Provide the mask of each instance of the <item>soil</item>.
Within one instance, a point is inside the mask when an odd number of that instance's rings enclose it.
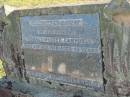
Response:
[[[113,17],[114,22],[115,22],[121,25],[123,24],[127,26],[129,26],[130,24],[130,13],[117,13],[119,14],[115,14]]]
[[[10,91],[6,89],[0,88],[0,97],[12,97],[12,95]]]

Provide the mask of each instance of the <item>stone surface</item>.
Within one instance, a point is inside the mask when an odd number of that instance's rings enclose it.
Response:
[[[5,29],[4,34],[5,32],[4,41],[4,56],[14,62],[7,61],[9,68],[10,72],[9,76],[16,80],[26,80],[26,73],[23,59],[25,59],[25,63],[27,72],[28,80],[29,78],[30,85],[34,84],[34,87],[38,86],[42,86],[42,90],[43,90],[45,86],[51,87],[46,91],[48,91],[47,95],[52,92],[49,92],[50,88],[59,88],[65,90],[65,89],[70,90],[71,87],[73,91],[74,90],[79,88],[78,87],[82,88],[89,89],[96,91],[103,91],[104,87],[103,86],[102,66],[101,61],[100,34],[100,14],[99,9],[104,5],[100,5],[88,6],[85,5],[81,6],[73,6],[63,7],[47,8],[41,9],[23,10],[15,11],[11,13],[6,17],[5,17],[8,24]],[[29,39],[31,35],[34,39],[36,36],[39,38],[43,36],[37,26],[30,28],[30,25],[27,25],[31,17],[32,19],[32,24],[34,24],[33,21],[37,23],[33,18],[34,16],[38,22],[39,21],[39,17],[44,20],[44,24],[48,25],[50,21],[52,22],[51,26],[47,29],[50,34],[49,35],[45,31],[44,34],[47,34],[45,38],[40,40],[41,42],[40,44],[46,44],[41,41],[46,39],[47,36],[52,38],[47,39],[48,43],[47,44],[52,46],[52,44],[63,46],[67,46],[71,47],[68,50],[63,48],[59,49],[51,48],[50,50],[37,47],[35,48],[28,48],[24,47],[25,41],[22,37],[27,38],[31,42],[37,42],[39,45],[39,40]],[[96,49],[94,52],[88,50],[84,51],[81,47],[83,47],[86,49],[91,49],[89,48]],[[23,86],[18,86],[16,87],[18,91],[25,90],[26,84],[24,89],[20,88]],[[56,27],[56,31],[52,26],[52,24],[56,26],[57,25],[62,27]],[[33,92],[33,95],[38,94],[29,88],[29,91]],[[61,39],[58,44],[56,39],[59,37]],[[28,19],[24,22],[22,27],[22,22],[26,18]],[[73,26],[75,24],[80,26],[78,28]],[[36,33],[31,31],[35,30],[40,33]],[[88,22],[89,26],[85,25],[83,24]],[[62,32],[63,36],[58,34]],[[39,94],[43,95],[41,90]],[[36,34],[41,34],[39,35],[33,35],[33,33]],[[53,19],[54,15],[57,19]],[[81,24],[77,24],[82,20]],[[63,42],[69,41],[69,43],[65,43]],[[46,28],[44,26],[39,28]],[[76,49],[71,48],[74,46]],[[71,31],[71,34],[67,33]],[[55,36],[49,36],[51,34]],[[81,48],[78,51],[77,48]],[[40,88],[36,88],[37,91]],[[67,17],[69,20],[66,21]],[[28,31],[23,32],[27,29]],[[89,96],[91,97],[92,92]],[[67,25],[68,27],[63,27]],[[71,95],[73,93],[70,91]],[[51,32],[50,30],[51,27]],[[93,41],[90,40],[95,40]],[[65,88],[68,87],[70,88]]]
[[[41,78],[48,80],[52,80],[65,83],[72,84],[80,85],[88,87],[93,87],[91,88],[98,87],[101,91],[103,88],[102,74],[101,53],[100,32],[99,15],[98,13],[95,13],[91,14],[78,14],[58,15],[28,16],[22,17],[20,18],[22,39],[22,49],[24,49],[26,53],[25,54],[25,59],[28,69],[29,69],[36,72],[36,73],[32,73],[31,76],[38,76],[37,72],[44,72],[38,77]],[[46,77],[46,73],[51,74],[47,76]]]
[[[21,17],[21,21],[22,39],[22,48],[27,49],[25,48],[34,49],[40,49],[58,52],[65,52],[84,53],[100,53],[100,34],[99,29],[100,31],[99,24],[99,15],[97,14],[85,14],[77,15],[74,14],[70,15],[57,15],[39,16],[31,16]]]

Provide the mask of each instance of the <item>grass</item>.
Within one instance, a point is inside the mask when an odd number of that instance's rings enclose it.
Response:
[[[41,6],[45,6],[56,5],[71,4],[76,4],[74,3],[78,4],[81,3],[85,3],[89,1],[89,2],[94,1],[94,2],[97,1],[106,1],[104,0],[0,0],[0,3],[1,5],[6,4],[13,6],[20,7],[18,6],[23,7],[28,7]]]
[[[82,1],[84,0],[0,0],[0,4],[6,4],[14,6],[18,6],[16,7],[21,6],[39,6],[39,5],[43,6],[47,6],[61,4],[65,4],[70,3],[68,4],[72,3],[76,3],[83,2],[86,0]]]

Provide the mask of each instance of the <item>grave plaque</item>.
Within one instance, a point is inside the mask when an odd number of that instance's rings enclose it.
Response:
[[[25,59],[27,66],[28,70],[28,74],[32,75],[33,76],[45,79],[50,80],[56,81],[61,83],[65,83],[79,85],[91,87],[96,87],[101,89],[103,85],[102,76],[101,52],[100,34],[99,15],[98,13],[95,13],[91,14],[81,14],[55,15],[33,16],[28,16],[20,17],[21,30],[22,40],[22,49],[24,49],[25,53]]]

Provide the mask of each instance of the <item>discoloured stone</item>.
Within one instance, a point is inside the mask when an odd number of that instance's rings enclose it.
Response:
[[[106,95],[102,95],[104,97],[109,97],[112,95],[116,96],[123,95],[127,96],[130,95],[129,92],[130,83],[129,70],[129,41],[130,43],[129,36],[129,17],[128,15],[126,20],[126,14],[130,14],[130,8],[128,3],[127,6],[122,5],[118,0],[117,1],[107,7],[104,8],[105,5],[91,5],[75,6],[55,7],[51,8],[24,10],[20,10],[12,12],[9,16],[6,17],[8,22],[7,28],[5,30],[5,47],[4,51],[6,56],[10,59],[11,54],[10,49],[10,44],[13,44],[21,56],[21,52],[24,51],[25,55],[26,69],[30,68],[31,66],[32,71],[28,71],[28,75],[30,75],[30,77],[34,77],[35,83],[40,85],[40,81],[36,81],[46,79],[45,81],[51,82],[53,80],[53,82],[58,82],[60,85],[61,79],[66,85],[66,81],[69,85],[71,83],[75,83],[79,85],[84,85],[85,81],[82,80],[84,79],[79,80],[85,74],[85,78],[92,78],[89,76],[94,76],[86,85],[87,87],[92,88],[96,91],[99,90],[99,87],[104,85]],[[37,16],[35,17],[46,16],[53,16],[55,15],[60,16],[76,14],[80,15],[81,14],[96,14],[94,13],[98,13],[100,17],[99,18],[100,27],[102,44],[102,55],[103,61],[101,62],[103,66],[103,68],[100,64],[96,69],[96,73],[99,69],[99,71],[97,75],[93,73],[95,69],[95,67],[93,71],[92,65],[83,65],[89,63],[89,62],[96,65],[93,66],[96,66],[97,61],[93,61],[93,58],[97,59],[96,54],[87,54],[87,57],[81,62],[83,66],[77,65],[76,63],[79,62],[79,58],[83,58],[87,52],[83,52],[83,54],[79,55],[76,61],[74,60],[68,61],[69,65],[67,65],[67,61],[67,60],[74,59],[72,58],[73,56],[75,60],[76,54],[77,52],[73,54],[70,53],[73,50],[69,50],[69,53],[67,51],[63,56],[62,53],[57,50],[55,54],[54,47],[49,51],[47,50],[43,52],[44,51],[36,50],[38,49],[37,45],[34,49],[30,50],[30,48],[26,49],[25,48],[26,46],[22,48],[21,47],[25,41],[22,41],[22,33],[22,29],[20,19],[21,18],[28,16],[28,17],[32,17]],[[99,93],[94,93],[95,97],[101,97],[101,94],[98,92]],[[63,75],[69,72],[73,71],[66,76],[63,78]],[[98,80],[98,84],[96,84],[93,80]],[[75,63],[77,67],[76,70],[72,70],[75,68]],[[50,43],[55,42],[55,38],[53,41],[49,42]],[[53,89],[56,86],[52,84]],[[89,74],[88,70],[92,70]],[[91,97],[92,92],[90,92],[90,97]],[[60,42],[65,42],[62,40],[60,40]],[[79,71],[85,72],[87,73],[83,73],[82,73]],[[71,73],[73,74],[73,78],[70,77],[72,77]],[[28,31],[28,32],[32,31],[32,29]],[[78,79],[78,80],[73,79],[75,78],[74,77]],[[33,39],[29,40],[32,42]],[[114,20],[115,17],[119,17],[115,19]],[[42,41],[46,39],[41,39]],[[101,60],[100,56],[98,58]],[[41,62],[42,64],[44,66],[41,66]],[[98,87],[98,88],[94,86],[100,86]],[[74,65],[72,64],[70,64],[73,63],[74,61]],[[27,27],[30,29],[29,26]],[[65,52],[66,50],[62,51]],[[56,63],[53,65],[51,64]],[[64,80],[65,77],[66,80]],[[63,47],[62,50],[64,49]],[[83,67],[86,66],[85,68]]]
[[[68,83],[80,85],[81,84],[86,86],[87,87],[94,88],[94,86],[102,89],[103,91],[103,83],[102,68],[101,59],[102,61],[101,55],[100,34],[100,27],[99,29],[100,24],[99,20],[100,12],[99,13],[100,9],[103,5],[95,5],[95,7],[92,11],[88,10],[92,8],[91,4],[90,6],[83,5],[82,7],[78,6],[57,7],[53,8],[37,9],[31,10],[15,11],[10,14],[7,18],[8,18],[9,25],[7,26],[6,33],[7,34],[6,39],[7,44],[10,44],[9,43],[14,45],[16,52],[16,57],[18,52],[20,54],[23,50],[24,52],[26,67],[27,69],[32,67],[33,71],[39,72],[43,72],[44,77],[44,73],[48,73],[50,72],[55,74],[60,76],[58,77],[54,78],[53,75],[50,80],[60,81],[59,77],[63,75],[63,80],[61,83]],[[44,22],[42,25],[44,25],[49,28],[45,30],[50,34],[48,34],[44,31],[45,27],[38,28],[41,26],[33,27],[33,29],[32,29],[30,25],[24,25],[31,21],[41,21],[43,18]],[[38,44],[42,42],[42,47],[40,47],[40,45],[33,48],[28,48],[24,45],[30,45],[26,43],[25,44],[26,39],[30,39],[29,42],[38,42]],[[31,37],[31,34],[34,38],[37,36],[32,34],[36,34],[45,34],[40,32],[41,30],[39,29],[43,29],[43,30],[47,36],[42,35],[41,40],[39,36],[38,35],[38,40],[40,39],[41,41],[36,41],[33,39],[27,37],[27,36]],[[10,54],[10,46],[8,45],[6,53]],[[82,22],[78,27],[78,24],[73,24],[76,23],[81,23],[78,21],[75,20],[82,20]],[[65,75],[70,76],[70,77],[64,79]],[[76,79],[74,78],[79,79],[81,78],[83,80],[73,80]],[[40,33],[31,32],[33,30]],[[51,24],[49,26],[48,24],[50,20]],[[46,43],[46,38],[49,42]],[[53,25],[54,26],[50,27],[52,23]],[[93,19],[93,22],[89,20]],[[64,70],[64,73],[60,71]],[[61,26],[62,27],[57,27],[57,26]],[[32,18],[34,17],[36,18],[34,19]],[[29,19],[31,18],[33,19],[31,20]],[[48,45],[50,46],[48,49]],[[58,70],[62,68],[62,70]],[[30,35],[28,33],[29,31]],[[60,33],[63,32],[63,34]],[[26,21],[25,19],[26,16]],[[53,19],[55,18],[56,20]],[[56,36],[51,36],[54,35]]]

